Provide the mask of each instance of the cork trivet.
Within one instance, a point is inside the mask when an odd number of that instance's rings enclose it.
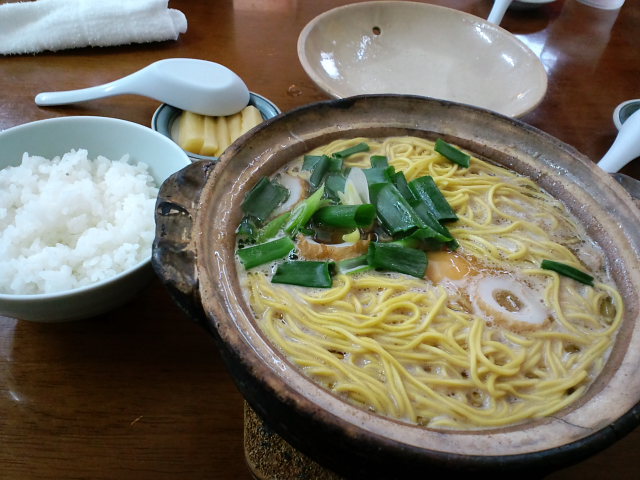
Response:
[[[268,428],[246,402],[244,408],[244,442],[245,458],[253,476],[258,480],[341,480],[341,477],[324,468],[295,449],[278,435]]]

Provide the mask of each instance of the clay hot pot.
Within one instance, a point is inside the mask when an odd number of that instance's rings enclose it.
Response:
[[[636,426],[640,417],[640,317],[638,293],[640,289],[640,214],[625,191],[595,164],[568,145],[522,122],[477,108],[421,97],[390,95],[370,95],[312,104],[271,119],[233,144],[216,164],[208,161],[191,164],[163,184],[156,209],[157,230],[153,256],[153,266],[180,306],[196,321],[212,334],[241,393],[263,420],[293,446],[328,467],[348,476],[364,478],[388,478],[438,474],[446,471],[536,475],[574,463],[614,442]],[[528,176],[567,205],[606,252],[616,282],[626,304],[625,317],[611,355],[602,373],[581,400],[553,416],[519,425],[487,430],[454,432],[427,429],[384,418],[348,404],[313,383],[289,363],[259,330],[238,284],[234,259],[234,231],[242,215],[240,205],[245,194],[261,176],[270,174],[295,157],[335,139],[357,136],[377,137],[411,134],[432,139],[440,137]]]

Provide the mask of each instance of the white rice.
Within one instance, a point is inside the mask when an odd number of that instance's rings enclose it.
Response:
[[[92,284],[111,277],[132,267],[150,257],[155,228],[153,212],[158,191],[145,163],[131,165],[127,154],[117,162],[101,156],[89,160],[86,150],[78,149],[51,160],[24,153],[21,166],[0,169],[0,294],[32,294],[58,292]]]

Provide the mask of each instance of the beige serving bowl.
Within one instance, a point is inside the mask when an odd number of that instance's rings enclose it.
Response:
[[[547,77],[544,67],[534,52],[509,32],[483,19],[454,9],[417,2],[389,1],[376,1],[351,4],[329,10],[310,21],[300,33],[297,46],[299,59],[304,69],[313,81],[330,96],[340,98],[361,94],[393,93],[422,95],[459,102],[490,109],[506,115],[518,117],[532,110],[544,97],[547,87]]]
[[[213,335],[242,394],[266,423],[299,450],[340,473],[363,478],[406,478],[415,475],[456,472],[542,474],[579,460],[607,446],[636,426],[640,417],[640,348],[639,297],[640,215],[627,193],[606,174],[574,149],[547,134],[511,118],[469,106],[417,96],[371,95],[318,103],[286,113],[257,127],[253,134],[234,144],[222,157],[218,165],[200,161],[173,176],[161,187],[152,265],[185,311]],[[614,280],[625,301],[625,316],[608,362],[592,386],[580,400],[551,417],[502,428],[473,431],[446,431],[415,426],[385,418],[346,403],[308,379],[282,355],[260,330],[238,282],[234,258],[235,229],[242,215],[240,204],[245,194],[261,176],[270,174],[295,157],[335,139],[359,136],[380,137],[409,134],[434,139],[438,136],[532,178],[546,190],[564,202],[586,228],[590,236],[605,250]]]

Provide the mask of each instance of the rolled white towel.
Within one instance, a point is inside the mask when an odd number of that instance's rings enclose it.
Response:
[[[176,40],[180,34],[187,31],[187,19],[181,11],[167,8],[169,0],[38,0],[29,2],[8,3],[0,5],[0,54],[16,54],[35,53],[47,50],[54,51],[65,49],[89,46],[108,46],[157,41]]]

